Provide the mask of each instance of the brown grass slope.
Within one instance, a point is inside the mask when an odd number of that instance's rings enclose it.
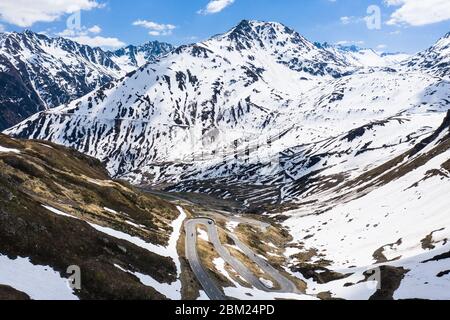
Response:
[[[179,214],[175,207],[167,202],[139,191],[124,182],[111,181],[101,163],[78,152],[46,142],[16,140],[0,134],[0,147],[18,149],[21,153],[0,152],[0,254],[12,258],[19,257],[28,257],[33,264],[50,266],[64,277],[69,277],[66,273],[68,266],[77,265],[81,267],[82,289],[76,293],[81,299],[162,299],[166,298],[152,288],[142,285],[137,278],[116,268],[115,263],[123,268],[149,275],[161,282],[170,283],[176,280],[176,268],[172,260],[152,253],[128,242],[111,237],[94,229],[87,222],[121,231],[155,244],[166,245],[172,231],[170,224]],[[42,206],[47,205],[79,218],[77,219],[56,215]],[[105,208],[114,209],[117,213],[106,210]]]

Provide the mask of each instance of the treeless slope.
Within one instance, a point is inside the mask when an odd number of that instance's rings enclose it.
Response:
[[[176,280],[176,267],[171,258],[161,256],[133,243],[112,236],[108,233],[98,231],[100,227],[136,237],[154,246],[166,247],[172,228],[170,224],[179,214],[175,207],[168,203],[155,197],[145,194],[122,182],[111,181],[100,162],[74,151],[48,143],[13,140],[1,134],[0,139],[0,256],[7,256],[12,260],[18,257],[28,258],[33,265],[49,266],[64,278],[68,278],[67,267],[74,265],[80,266],[81,271],[82,289],[75,292],[78,297],[86,299],[161,299],[166,298],[154,289],[143,285],[138,278],[117,267],[150,276],[158,282],[170,284]]]

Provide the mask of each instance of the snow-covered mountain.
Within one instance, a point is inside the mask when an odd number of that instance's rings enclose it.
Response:
[[[22,120],[39,111],[58,106],[80,97],[122,75],[123,71],[99,48],[93,48],[62,38],[50,38],[44,35],[35,33],[31,31],[26,31],[22,33],[0,33],[0,80],[3,88],[0,97],[1,104],[0,117],[0,128],[4,129]]]
[[[345,178],[358,175],[401,154],[438,126],[448,108],[450,84],[421,71],[386,68],[363,68],[341,55],[314,45],[294,31],[280,24],[255,21],[244,21],[230,31],[201,43],[180,47],[158,61],[151,63],[125,78],[64,106],[40,113],[6,132],[17,137],[44,139],[75,148],[105,162],[110,173],[116,177],[125,178],[137,184],[167,187],[171,190],[203,192],[240,201],[250,208],[269,210],[271,206],[293,203],[325,181],[329,184],[339,183]]]
[[[131,45],[124,48],[119,49],[115,51],[110,51],[106,54],[123,70],[127,72],[131,72],[142,66],[148,62],[151,62],[175,49],[173,45],[167,43],[155,41],[151,41],[143,45],[137,46]]]
[[[347,45],[333,45],[326,43],[314,43],[319,47],[331,52],[335,55],[340,57],[348,63],[356,66],[365,67],[390,67],[394,66],[410,57],[410,55],[403,53],[388,53],[378,52],[372,49],[361,48],[355,45],[345,46]]]
[[[248,138],[260,136],[262,130],[269,132],[280,123],[284,123],[284,119],[279,119],[283,111],[298,107],[298,101],[304,93],[328,79],[338,78],[354,69],[327,51],[318,48],[297,33],[281,24],[244,21],[230,31],[202,43],[179,47],[157,62],[150,63],[125,79],[111,83],[102,89],[60,108],[43,112],[11,131],[19,135],[46,138],[45,131],[61,143],[70,145],[108,162],[109,170],[116,175],[125,174],[145,164],[188,159],[203,150],[186,148],[185,144],[190,141],[196,143],[202,140],[202,134],[215,129],[226,133],[220,137],[224,146],[232,145],[236,139],[241,138],[244,129]]]
[[[450,124],[450,83],[446,77],[447,35],[430,49],[404,61],[375,65],[358,50],[327,48],[315,45],[296,32],[280,24],[255,21],[243,21],[229,32],[200,43],[183,46],[86,96],[57,108],[39,113],[5,132],[15,137],[47,140],[73,148],[102,160],[113,177],[127,179],[135,184],[174,191],[203,193],[232,201],[251,213],[264,212],[290,230],[293,240],[284,253],[290,264],[284,269],[305,282],[309,294],[325,293],[327,297],[358,299],[419,298],[448,298],[449,221],[448,216]]]
[[[404,66],[410,69],[415,69],[419,68],[423,70],[439,77],[444,77],[448,79],[450,72],[450,33],[448,33],[438,41],[435,45],[428,49],[412,57],[408,60],[403,63]]]
[[[331,296],[347,299],[449,299],[449,267],[450,247],[448,240],[450,236],[450,219],[448,214],[450,185],[450,111],[435,132],[421,140],[399,156],[357,177],[352,178],[339,185],[317,188],[302,199],[303,204],[291,212],[283,212],[282,216],[295,239],[290,249],[291,267],[299,278],[307,281],[310,293],[329,292]],[[320,283],[316,281],[319,274],[331,275],[330,281]],[[301,261],[307,255],[303,253],[308,251],[310,259]]]

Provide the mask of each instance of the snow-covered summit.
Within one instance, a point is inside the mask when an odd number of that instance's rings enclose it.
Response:
[[[107,55],[123,70],[130,72],[140,67],[149,62],[153,61],[157,58],[162,56],[173,50],[175,47],[168,43],[161,42],[157,41],[151,41],[139,46],[132,45],[113,51],[107,52]]]
[[[435,45],[424,51],[419,53],[403,63],[409,70],[421,69],[432,74],[440,77],[444,77],[448,78],[450,74],[450,32],[443,37],[439,39]]]

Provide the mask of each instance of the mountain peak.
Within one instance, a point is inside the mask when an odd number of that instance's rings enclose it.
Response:
[[[288,28],[282,24],[283,23],[269,21],[255,20],[247,20],[246,19],[242,20],[235,28],[257,27],[279,27]]]
[[[313,45],[295,31],[280,23],[276,22],[270,22],[254,20],[242,20],[239,24],[226,33],[215,37],[212,39],[230,41],[232,45],[230,49],[234,47],[235,49],[240,50],[249,49],[253,47],[267,48],[276,44],[285,45],[289,42],[296,44],[302,44],[311,47]]]
[[[255,34],[260,34],[268,31],[271,32],[285,32],[291,34],[295,32],[286,26],[280,23],[276,22],[271,22],[255,20],[242,20],[237,26],[232,29],[230,33],[236,33],[240,34],[245,33],[249,34],[253,32]]]
[[[448,46],[450,42],[450,32],[446,34],[443,37],[438,40],[435,46]]]
[[[35,32],[29,29],[26,29],[21,33],[29,35],[34,35],[35,33]]]
[[[360,47],[355,45],[335,44],[331,44],[327,42],[322,43],[318,42],[315,42],[314,45],[319,48],[322,49],[329,49],[336,48],[343,51],[348,52],[353,52],[355,53],[364,50],[366,50]]]
[[[17,32],[16,34],[23,36],[25,36],[29,38],[48,38],[48,36],[44,34],[35,32],[29,29],[26,29],[22,32]]]

